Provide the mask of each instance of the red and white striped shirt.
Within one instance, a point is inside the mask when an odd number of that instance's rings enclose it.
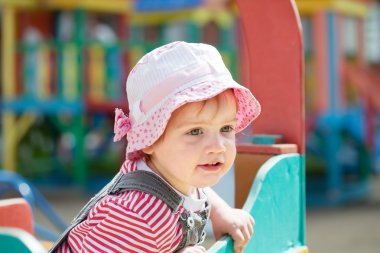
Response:
[[[146,193],[138,191],[127,191],[116,195],[108,195],[98,202],[90,211],[87,219],[72,229],[66,241],[61,245],[57,251],[58,253],[95,252],[161,252],[159,253],[173,252],[179,244],[182,238],[182,228],[178,221],[180,213],[186,210],[193,211],[200,211],[205,207],[206,197],[203,191],[199,191],[201,196],[198,200],[185,196],[185,202],[179,209],[179,213],[173,214],[169,207],[161,200],[156,197]],[[150,170],[144,161],[132,162],[128,160],[122,165],[121,173],[126,173],[136,170]]]

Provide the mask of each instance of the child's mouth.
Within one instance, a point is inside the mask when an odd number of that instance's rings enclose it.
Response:
[[[198,166],[203,170],[208,171],[212,172],[210,171],[217,171],[221,169],[223,164],[219,162],[215,162],[217,163],[203,164]]]

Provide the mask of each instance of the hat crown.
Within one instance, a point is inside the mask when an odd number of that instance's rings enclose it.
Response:
[[[130,109],[134,108],[141,98],[166,80],[175,76],[184,71],[187,71],[197,67],[203,64],[207,64],[216,71],[230,75],[230,74],[224,63],[220,54],[217,49],[210,45],[198,43],[189,43],[176,41],[155,49],[142,57],[131,71],[126,83],[126,87],[129,104]],[[194,75],[194,79],[198,78],[195,71]]]
[[[199,43],[188,43],[180,41],[162,46],[148,53],[140,59],[129,75],[126,84],[129,106],[129,114],[128,121],[117,113],[115,119],[116,129],[115,133],[116,141],[126,134],[128,143],[127,148],[127,157],[134,160],[143,157],[142,150],[156,142],[165,130],[173,111],[188,103],[210,99],[229,89],[233,90],[238,106],[236,114],[237,124],[235,130],[238,132],[245,128],[260,112],[260,105],[249,90],[235,81],[226,67],[218,50],[210,45]]]

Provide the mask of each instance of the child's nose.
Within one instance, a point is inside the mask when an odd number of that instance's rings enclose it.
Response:
[[[222,153],[226,151],[226,147],[225,143],[223,139],[220,135],[212,135],[208,143],[207,150],[206,148],[207,153]]]

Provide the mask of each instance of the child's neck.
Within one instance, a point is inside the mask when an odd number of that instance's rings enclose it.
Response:
[[[200,197],[197,188],[193,187],[186,191],[180,190],[173,186],[167,178],[162,174],[150,160],[146,160],[146,163],[151,170],[157,174],[162,178],[171,186],[178,192],[186,196],[190,197],[194,199],[199,199]]]

